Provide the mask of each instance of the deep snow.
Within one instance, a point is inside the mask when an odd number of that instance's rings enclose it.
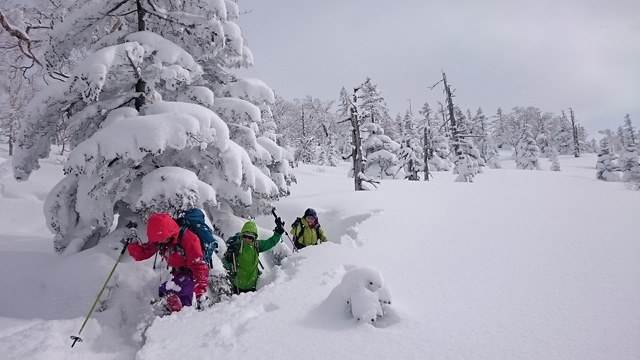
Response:
[[[155,320],[145,333],[138,324],[148,321],[149,304],[165,271],[153,271],[152,260],[136,263],[127,255],[116,271],[110,296],[104,296],[106,310],[94,314],[81,335],[84,340],[72,349],[69,335],[76,335],[99,289],[113,265],[121,246],[115,241],[67,257],[54,255],[41,207],[48,190],[62,177],[60,161],[46,160],[28,183],[15,183],[7,163],[0,164],[0,289],[0,353],[3,359],[297,359],[463,359],[640,359],[640,192],[628,191],[623,184],[595,180],[595,153],[576,158],[560,156],[562,172],[551,172],[547,159],[541,159],[543,171],[515,170],[515,163],[503,154],[504,169],[487,169],[471,183],[454,183],[455,174],[436,172],[431,182],[383,181],[377,191],[353,192],[353,180],[346,178],[348,163],[335,168],[304,165],[294,170],[299,184],[292,186],[292,195],[274,205],[287,226],[308,207],[316,208],[330,243],[301,250],[273,269],[268,254],[262,261],[267,266],[257,292],[236,296],[200,313],[192,309]],[[357,322],[334,296],[344,274],[356,266],[377,269],[394,298],[385,316],[373,326]],[[271,234],[273,217],[259,217],[261,239]]]

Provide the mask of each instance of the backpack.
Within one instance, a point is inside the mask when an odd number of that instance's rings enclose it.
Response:
[[[180,227],[178,238],[178,244],[182,239],[184,232],[188,229],[194,233],[199,238],[204,260],[210,269],[212,266],[212,256],[217,247],[217,242],[213,235],[213,231],[206,223],[204,213],[199,208],[191,208],[193,209],[186,210],[176,221]]]
[[[242,240],[240,232],[235,234],[226,241],[227,249],[223,257],[225,261],[229,263],[229,264],[233,264],[234,260],[234,256],[236,256],[239,254]],[[254,241],[254,247],[258,248],[258,243]]]

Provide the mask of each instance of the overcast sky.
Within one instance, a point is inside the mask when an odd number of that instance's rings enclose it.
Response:
[[[455,1],[400,0],[388,1],[362,0],[238,0],[241,11],[246,11],[238,21],[254,57],[255,66],[239,75],[262,79],[286,100],[310,95],[326,100],[337,99],[342,86],[351,90],[370,76],[383,93],[392,116],[409,108],[409,98],[415,115],[426,100],[433,108],[443,99],[442,86],[429,90],[441,77],[441,69],[445,71],[449,82],[456,90],[454,102],[464,110],[482,108],[489,117],[500,107],[507,111],[516,106],[536,106],[542,110],[557,113],[572,106],[580,121],[591,134],[602,128],[616,128],[623,123],[625,113],[630,113],[635,126],[640,127],[640,0],[515,0]]]

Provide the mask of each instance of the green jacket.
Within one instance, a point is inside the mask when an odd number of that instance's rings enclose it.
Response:
[[[327,242],[328,240],[322,228],[318,224],[314,229],[310,228],[305,218],[299,218],[301,222],[295,221],[292,227],[291,233],[294,237],[294,241],[306,246],[312,245],[316,245],[319,238],[321,242]]]
[[[227,240],[228,252],[235,253],[235,267],[234,269],[233,258],[229,253],[223,260],[223,264],[229,273],[232,285],[240,290],[246,291],[255,289],[260,272],[258,267],[259,265],[259,253],[264,252],[269,250],[279,243],[281,238],[280,234],[275,233],[269,238],[265,240],[255,240],[248,244],[242,240],[241,233],[238,233]]]

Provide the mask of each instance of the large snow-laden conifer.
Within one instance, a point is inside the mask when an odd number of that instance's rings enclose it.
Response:
[[[47,157],[56,124],[62,119],[76,127],[76,135],[65,171],[67,175],[49,195],[46,208],[49,226],[56,233],[55,246],[59,252],[74,242],[75,250],[92,246],[112,228],[116,219],[144,221],[149,212],[160,211],[175,215],[186,207],[205,206],[218,233],[223,236],[236,231],[235,215],[250,216],[271,210],[267,200],[279,197],[278,188],[270,178],[254,165],[243,147],[230,140],[228,127],[214,112],[195,104],[162,101],[179,99],[214,107],[214,96],[234,78],[224,71],[224,67],[250,64],[250,53],[240,53],[245,50],[239,28],[229,22],[227,7],[238,10],[234,3],[223,1],[202,2],[189,0],[176,3],[171,1],[141,2],[136,1],[69,3],[61,8],[60,17],[63,21],[54,28],[48,59],[51,70],[66,70],[65,59],[72,53],[82,51],[92,53],[76,66],[69,80],[45,90],[33,104],[28,120],[23,127],[19,144],[20,154],[14,158],[15,178],[24,179],[38,167],[37,159]],[[139,202],[142,179],[146,178],[146,186],[167,176],[145,177],[156,169],[178,167],[197,176],[199,192],[184,196],[184,188],[166,189],[165,200]],[[202,65],[211,70],[204,78]],[[265,158],[272,158],[265,149]],[[118,221],[118,227],[127,222]],[[167,38],[177,41],[183,48]]]
[[[252,193],[260,193],[266,198],[278,193],[275,185],[252,165],[246,152],[228,138],[228,128],[215,113],[196,104],[161,102],[144,108],[145,113],[141,115],[131,108],[123,108],[111,112],[103,127],[91,137],[72,150],[65,168],[67,175],[49,195],[45,205],[49,227],[56,232],[55,246],[58,251],[64,250],[73,240],[85,247],[92,245],[108,232],[117,216],[137,222],[144,221],[152,212],[165,212],[175,216],[189,207],[204,207],[212,217],[213,223],[220,234],[228,234],[238,229],[230,229],[219,219],[228,219],[235,210],[251,206],[253,201]],[[152,199],[143,197],[145,187],[162,186],[164,196]],[[171,180],[172,174],[182,174],[180,178],[193,184],[187,186]],[[179,168],[156,176],[148,175],[161,169]],[[198,184],[197,191],[192,191],[194,184]],[[165,186],[160,185],[165,181],[169,181]],[[154,178],[159,184],[153,184]],[[170,185],[176,185],[172,191]]]

